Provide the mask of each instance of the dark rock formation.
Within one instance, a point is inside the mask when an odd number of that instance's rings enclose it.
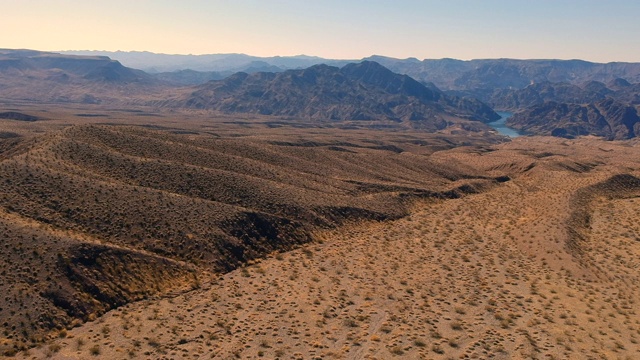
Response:
[[[318,65],[302,70],[290,70],[280,73],[237,73],[223,80],[210,82],[199,87],[193,92],[173,105],[204,109],[213,109],[231,113],[250,113],[312,119],[345,120],[383,120],[418,123],[423,127],[435,129],[442,126],[443,118],[450,116],[486,122],[500,118],[488,106],[476,100],[463,99],[444,94],[434,86],[426,86],[405,75],[399,75],[374,62],[367,61],[357,64],[350,64],[340,68],[324,65]]]
[[[640,132],[639,117],[635,107],[608,98],[601,101],[584,105],[549,102],[535,106],[515,114],[507,120],[507,125],[527,133],[565,137],[572,137],[582,135],[595,135],[604,137],[608,139],[626,139],[634,137]]]

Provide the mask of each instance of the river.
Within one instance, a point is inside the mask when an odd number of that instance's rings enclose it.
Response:
[[[492,127],[496,130],[501,134],[509,137],[514,138],[522,135],[517,130],[507,127],[505,123],[508,118],[513,114],[509,112],[497,112],[501,117],[501,119],[487,124]]]

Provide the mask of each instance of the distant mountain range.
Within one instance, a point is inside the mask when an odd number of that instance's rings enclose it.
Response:
[[[407,125],[435,130],[447,126],[446,116],[486,122],[499,119],[499,115],[486,105],[474,99],[463,99],[445,94],[434,86],[428,87],[405,75],[396,74],[379,64],[371,61],[347,64],[341,68],[325,65],[317,65],[301,70],[289,70],[279,73],[238,73],[220,81],[213,81],[197,87],[195,91],[182,98],[177,104],[182,107],[219,110],[225,112],[238,112],[312,119],[347,120],[386,120],[403,122]]]
[[[507,125],[527,133],[571,138],[582,135],[597,135],[612,140],[620,140],[632,138],[640,135],[640,119],[636,108],[627,104],[617,101],[611,98],[585,104],[563,103],[551,101],[525,109],[515,114],[507,120]]]
[[[374,56],[358,61],[324,59],[310,56],[274,57],[256,57],[242,54],[170,55],[143,52],[66,52],[62,55],[28,50],[0,50],[0,98],[45,101],[113,104],[117,103],[209,109],[232,113],[247,113],[295,118],[358,121],[381,120],[434,130],[452,125],[451,118],[488,122],[497,116],[491,108],[516,112],[507,124],[530,134],[553,135],[568,137],[589,134],[615,139],[635,137],[638,129],[635,124],[640,102],[640,63],[595,63],[579,60],[535,60],[489,59],[464,61],[452,59],[424,60]]]
[[[444,90],[457,90],[476,91],[500,89],[519,89],[534,83],[545,82],[567,82],[573,84],[580,84],[590,81],[609,82],[621,77],[631,82],[640,82],[640,63],[609,63],[605,64],[595,63],[579,60],[527,60],[505,59],[486,59],[465,61],[452,59],[426,60],[420,61],[413,59],[402,60],[378,56],[374,56],[367,59],[378,62],[396,72],[406,74],[418,80],[432,82]]]
[[[131,94],[137,94],[139,99],[148,97],[161,96],[166,89],[159,80],[143,71],[125,67],[120,63],[107,57],[97,56],[77,56],[27,50],[16,50],[0,49],[0,99],[40,102],[75,103],[97,104],[102,103],[113,103],[131,101]]]
[[[106,56],[112,59],[119,61],[126,66],[136,68],[150,73],[169,72],[188,69],[205,72],[228,72],[233,73],[253,68],[259,71],[272,71],[303,68],[322,63],[332,65],[341,65],[358,60],[331,60],[318,57],[301,55],[295,56],[260,57],[243,54],[218,54],[196,55],[177,55],[135,51],[129,52],[118,51],[114,52],[102,51],[61,51],[62,54],[89,56]]]
[[[191,108],[215,110],[227,113],[253,114],[311,120],[348,121],[370,122],[370,126],[406,127],[434,131],[463,123],[464,128],[476,131],[489,129],[478,122],[487,122],[500,118],[491,108],[475,99],[467,99],[445,94],[434,86],[423,84],[406,75],[397,74],[374,62],[369,61],[337,67],[326,65],[316,65],[305,69],[276,72],[236,73],[219,81],[212,72],[212,80],[202,85],[182,87],[179,80],[166,78],[171,74],[151,74],[126,67],[119,62],[103,56],[85,56],[17,50],[0,50],[0,98],[44,102],[101,104],[108,105],[120,104],[147,105],[166,108]],[[196,76],[190,69],[175,73],[183,77]]]
[[[179,55],[156,54],[148,52],[66,51],[61,53],[73,55],[105,56],[119,61],[124,65],[152,73],[171,72],[188,69],[203,72],[215,72],[228,75],[240,71],[249,73],[258,71],[275,72],[291,69],[301,69],[320,64],[324,64],[341,67],[349,63],[358,62],[365,60],[374,61],[397,73],[408,75],[421,82],[431,82],[443,90],[474,91],[492,91],[496,89],[518,89],[534,83],[545,82],[567,82],[573,84],[580,84],[590,81],[609,82],[621,77],[632,83],[640,82],[640,63],[629,63],[617,62],[604,64],[578,60],[528,60],[506,59],[483,59],[466,61],[453,59],[431,59],[419,60],[415,58],[399,59],[376,55],[362,59],[340,60],[301,55],[286,57],[259,57],[241,54]]]
[[[558,83],[546,82],[533,84],[521,89],[510,90],[498,89],[493,92],[487,102],[495,107],[512,111],[517,113],[508,119],[507,125],[529,134],[549,135],[571,137],[588,134],[602,136],[609,139],[625,139],[637,136],[640,129],[638,110],[640,106],[640,84],[632,84],[623,79],[619,78],[606,84],[596,81],[590,81],[579,86],[563,82]]]
[[[57,70],[61,75],[81,77],[88,80],[103,81],[150,81],[153,77],[143,71],[126,67],[117,61],[105,56],[78,56],[66,55],[28,50],[10,50],[2,49],[0,52],[0,70],[4,72],[11,71],[25,74],[34,73],[38,71],[48,71],[54,76]],[[59,70],[64,70],[64,73],[60,73]]]
[[[414,59],[402,60],[380,57],[371,57],[376,61],[399,73],[405,73],[417,79],[433,82],[448,94],[479,99],[496,109],[511,111],[517,113],[507,121],[507,125],[529,134],[568,137],[584,135],[596,135],[611,139],[626,139],[638,136],[640,129],[638,114],[640,107],[640,63],[616,63],[600,64],[577,60],[527,60],[497,59],[462,61],[450,59],[418,61]]]

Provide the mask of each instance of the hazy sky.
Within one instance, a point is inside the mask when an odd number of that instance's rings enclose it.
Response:
[[[395,57],[440,58],[447,57],[463,59],[480,58],[577,58],[601,62],[616,61],[640,61],[640,0],[390,0],[182,0],[178,1],[160,0],[0,0],[0,48],[25,48],[41,50],[141,50],[175,54],[244,53],[260,56],[307,54],[331,58],[354,59],[376,54]]]

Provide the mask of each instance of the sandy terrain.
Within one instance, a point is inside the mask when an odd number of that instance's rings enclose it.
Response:
[[[178,296],[146,300],[118,308],[96,320],[62,333],[58,340],[20,354],[19,358],[92,359],[274,358],[287,359],[332,358],[487,359],[535,358],[544,359],[633,359],[639,356],[640,323],[636,318],[639,277],[637,271],[640,231],[637,221],[640,207],[636,197],[640,190],[632,178],[608,180],[615,174],[640,175],[636,144],[604,142],[595,139],[567,140],[547,138],[520,138],[510,143],[496,146],[489,151],[473,151],[463,148],[433,153],[431,161],[456,160],[492,175],[507,174],[513,179],[480,193],[453,199],[416,202],[410,216],[394,221],[353,223],[331,231],[316,232],[314,242],[291,252],[273,254],[265,259],[202,283],[202,288]],[[585,210],[590,215],[587,223],[580,223],[576,213]]]

